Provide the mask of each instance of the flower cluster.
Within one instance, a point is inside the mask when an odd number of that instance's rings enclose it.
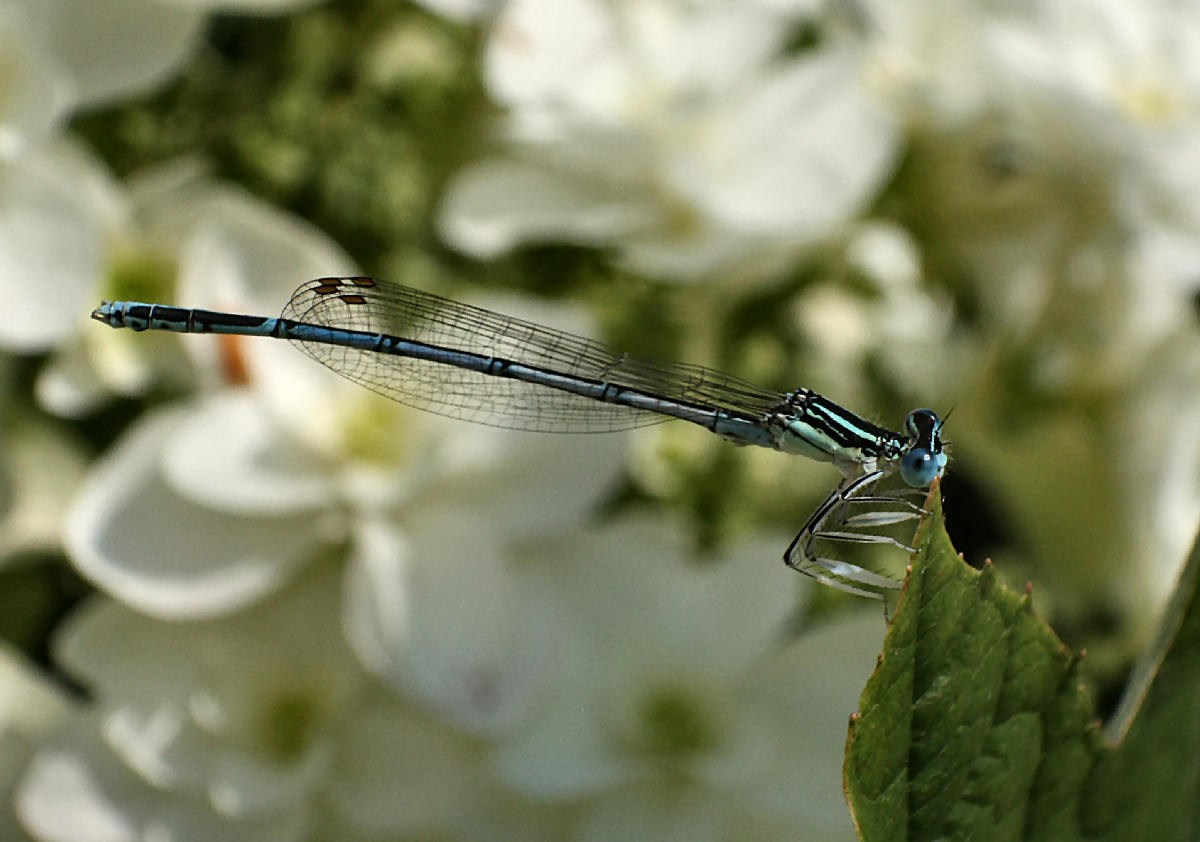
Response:
[[[281,341],[109,331],[86,318],[99,299],[140,300],[272,316],[302,280],[389,268],[415,287],[569,268],[591,311],[493,289],[488,307],[581,332],[640,333],[691,360],[802,383],[867,411],[954,406],[947,508],[954,518],[955,484],[986,502],[954,524],[1008,576],[1046,584],[1047,611],[1083,625],[1100,613],[1131,642],[1149,626],[1200,514],[1200,163],[1200,10],[1163,0],[1067,0],[1052,5],[803,0],[426,0],[424,12],[388,4],[251,0],[8,0],[0,9],[0,289],[9,305],[1,324],[0,572],[16,574],[65,560],[90,589],[46,638],[43,617],[13,620],[40,643],[0,651],[1,836],[30,840],[729,839],[852,839],[840,781],[845,726],[884,634],[878,607],[836,603],[777,562],[803,505],[832,482],[829,470],[669,424],[632,438],[523,435],[417,413],[337,377]],[[437,203],[425,244],[380,246],[339,227],[332,203],[281,208],[221,153],[247,140],[198,147],[120,175],[79,121],[124,112],[126,132],[183,131],[164,91],[258,50],[271,56],[247,85],[285,69],[262,112],[315,138],[344,125],[366,94],[413,116],[411,159],[379,174],[329,173],[356,211]],[[439,98],[460,66],[476,66],[478,101],[430,140],[418,104]],[[301,50],[233,41],[240,13],[294,24]],[[264,158],[281,181],[318,157],[296,132]],[[384,131],[365,122],[353,161],[366,168]],[[621,306],[620,291],[651,289],[654,307]],[[320,102],[305,101],[299,81],[326,80]],[[982,512],[1009,540],[968,529]],[[361,49],[346,50],[344,32],[357,23]]]
[[[1142,629],[1168,591],[1200,510],[1196,300],[1200,275],[1200,170],[1192,153],[1200,139],[1200,15],[1173,2],[1127,3],[1074,0],[1049,7],[1007,4],[749,2],[636,2],[517,0],[474,10],[489,19],[484,81],[503,114],[496,153],[461,170],[444,199],[439,225],[449,242],[486,258],[523,243],[562,240],[603,246],[636,272],[743,291],[799,265],[813,278],[791,301],[814,347],[805,385],[836,384],[844,401],[856,396],[864,366],[880,366],[889,386],[930,405],[954,406],[954,455],[982,488],[997,522],[1016,534],[1038,566],[1012,570],[1053,586],[1069,612],[1095,611],[1095,599],[1119,601]],[[985,544],[1000,560],[1011,550]]]

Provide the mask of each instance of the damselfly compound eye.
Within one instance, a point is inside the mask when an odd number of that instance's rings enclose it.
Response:
[[[929,486],[939,474],[941,469],[937,458],[928,450],[924,448],[915,448],[903,456],[900,461],[900,470],[901,476],[905,483],[914,488],[923,488]]]
[[[935,434],[940,430],[941,422],[938,415],[931,410],[922,408],[911,411],[905,421],[905,430],[912,441],[930,441]]]

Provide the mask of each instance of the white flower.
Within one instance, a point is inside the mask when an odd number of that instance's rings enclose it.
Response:
[[[145,92],[177,73],[199,42],[205,17],[201,10],[154,0],[10,0],[0,12],[0,60],[6,69],[0,95],[0,158],[13,158],[49,138],[71,112]]]
[[[543,682],[555,680],[546,665],[546,655],[560,631],[557,617],[538,578],[518,575],[525,542],[515,539],[501,512],[459,509],[426,512],[401,531],[381,523],[364,525],[347,577],[346,631],[361,661],[392,686],[429,704],[464,728],[481,733],[503,733],[526,708],[530,697]]]
[[[511,539],[497,518],[463,528],[444,511],[358,565],[342,607],[340,564],[317,564],[287,588],[246,610],[206,620],[171,622],[149,619],[98,596],[59,637],[58,661],[91,689],[97,709],[40,745],[18,791],[18,813],[28,830],[42,840],[138,839],[154,831],[170,839],[351,839],[453,833],[470,840],[659,838],[783,840],[852,838],[839,784],[845,723],[872,663],[884,626],[875,609],[789,637],[797,591],[779,584],[802,582],[774,561],[778,542],[748,544],[702,568],[686,563],[676,529],[639,518],[555,539]],[[377,670],[406,698],[385,698],[342,638],[343,627],[372,649]],[[429,709],[419,713],[405,699],[417,699]]]
[[[542,686],[521,720],[498,739],[495,763],[498,776],[527,794],[547,801],[585,804],[582,839],[646,838],[731,839],[849,839],[852,834],[840,791],[845,724],[873,662],[885,625],[876,612],[818,629],[788,643],[786,625],[795,608],[796,590],[780,584],[801,582],[776,564],[778,542],[747,544],[706,566],[690,566],[681,552],[682,536],[660,522],[630,519],[537,547],[522,569],[539,580],[559,618],[560,629],[538,657],[551,681]]]
[[[831,233],[868,204],[891,170],[898,139],[892,120],[867,89],[858,48],[835,41],[792,57],[783,52],[791,10],[747,3],[680,4],[667,0],[621,4],[589,0],[516,0],[496,19],[488,48],[486,76],[490,92],[507,110],[508,156],[482,161],[461,174],[445,201],[440,225],[449,242],[474,255],[488,258],[528,240],[564,240],[615,247],[627,263],[643,272],[693,278],[726,269],[751,277],[770,271]]]
[[[294,587],[244,613],[211,621],[168,623],[139,616],[102,597],[85,607],[66,629],[59,645],[60,662],[88,685],[96,700],[95,715],[80,718],[37,751],[20,787],[16,804],[23,824],[39,839],[78,842],[159,838],[184,840],[370,838],[375,834],[444,834],[489,793],[479,775],[479,753],[471,741],[444,728],[427,716],[379,693],[347,648],[340,632],[339,574],[335,566],[315,569]]]
[[[73,88],[69,73],[44,36],[44,27],[30,4],[7,3],[0,8],[0,65],[3,69],[3,82],[0,86],[0,160],[16,156],[31,142],[37,142],[50,135],[64,119],[74,101]]]
[[[57,57],[68,68],[76,100],[76,108],[93,106],[147,92],[178,73],[200,42],[206,18],[202,11],[182,3],[173,4],[150,0],[24,0],[47,8],[50,39]]]
[[[1194,448],[1165,447],[1181,418],[1194,417],[1200,404],[1196,391],[1178,387],[1195,374],[1197,354],[1193,299],[1200,275],[1199,163],[1190,151],[1200,147],[1200,10],[1195,4],[1070,1],[1052,4],[867,3],[871,50],[883,91],[914,126],[912,148],[892,200],[920,237],[926,271],[953,284],[972,309],[972,338],[958,354],[930,354],[927,381],[960,407],[948,431],[965,463],[973,463],[1040,562],[1038,575],[1063,603],[1089,598],[1123,605],[1142,629],[1174,580],[1172,570],[1193,535],[1200,508],[1193,478],[1200,468]]]
[[[75,335],[92,301],[104,268],[106,238],[119,223],[123,211],[119,189],[96,159],[76,144],[64,141],[47,144],[0,169],[0,291],[12,304],[11,315],[0,327],[0,346],[23,353],[45,351]]]
[[[69,550],[80,569],[102,588],[144,611],[163,616],[193,616],[232,610],[279,587],[322,546],[352,539],[361,524],[448,506],[502,519],[511,535],[556,528],[581,516],[610,486],[620,466],[617,437],[592,438],[586,447],[569,438],[526,436],[415,413],[332,374],[287,343],[267,338],[184,336],[195,355],[198,378],[217,386],[232,379],[247,388],[213,393],[191,405],[146,418],[97,466],[74,508],[67,531]],[[324,244],[287,219],[266,214],[255,205],[220,200],[190,228],[180,274],[181,300],[218,309],[263,313],[277,308],[296,278],[320,277]],[[180,337],[104,330],[127,354],[149,351],[162,360]],[[172,539],[167,546],[145,541],[143,523],[171,523]]]
[[[1036,324],[1037,308],[1046,306],[1048,284],[1059,284],[1085,295],[1096,290],[1105,272],[1121,272],[1130,255],[1166,231],[1200,232],[1199,165],[1181,150],[1195,148],[1200,136],[1200,9],[1170,2],[1124,3],[1071,0],[1049,6],[982,7],[964,3],[949,9],[938,3],[868,4],[874,38],[868,42],[880,89],[915,126],[912,209],[932,230],[930,247],[967,265],[989,315],[1014,326]],[[1101,292],[1120,307],[1135,307],[1131,323],[1138,324],[1140,307],[1155,307],[1152,296],[1120,298]],[[1180,285],[1184,276],[1195,286],[1196,273],[1181,265],[1179,276],[1143,278],[1143,283]]]
[[[0,12],[0,160],[15,158],[54,135],[71,113],[148,92],[178,74],[200,44],[208,14],[215,11],[248,11],[258,13],[284,11],[309,5],[316,0],[7,0]]]
[[[202,616],[234,610],[281,587],[321,549],[353,538],[361,524],[407,516],[417,522],[444,506],[454,511],[463,530],[479,519],[503,523],[512,535],[559,528],[584,514],[611,484],[620,461],[604,441],[584,449],[568,438],[543,438],[430,420],[365,393],[352,384],[337,382],[325,393],[338,400],[305,403],[298,388],[289,413],[275,412],[259,393],[218,394],[192,407],[159,412],[132,428],[120,445],[95,466],[69,516],[66,541],[74,563],[101,588],[144,611],[167,617]],[[363,442],[346,437],[319,448],[319,436],[351,435],[356,423],[383,424]],[[406,440],[422,443],[411,451],[356,454],[356,448],[392,441],[402,448]],[[260,340],[292,355],[321,381],[322,370],[284,344]],[[146,524],[171,524],[168,541],[147,540]]]
[[[572,839],[852,839],[841,790],[845,726],[877,651],[885,624],[876,609],[811,629],[792,642],[788,637],[801,581],[777,563],[782,538],[744,544],[699,566],[686,557],[679,528],[659,519],[625,518],[612,524],[519,542],[501,540],[503,528],[462,530],[448,512],[396,537],[380,531],[374,538],[392,549],[354,562],[347,593],[348,633],[358,655],[389,684],[487,740],[495,780],[547,809],[570,806],[583,818]]]
[[[150,386],[187,384],[191,376],[178,343],[159,336],[133,336],[126,332],[105,331],[87,316],[102,298],[157,301],[274,314],[297,283],[313,277],[352,273],[354,263],[320,231],[239,190],[204,178],[196,166],[182,162],[147,173],[122,191],[106,181],[94,162],[81,157],[77,180],[88,186],[88,175],[98,187],[68,195],[95,195],[92,206],[69,215],[47,201],[47,211],[29,224],[42,232],[0,278],[23,309],[20,327],[9,327],[9,344],[21,343],[29,350],[62,346],[38,382],[39,399],[52,409],[68,415],[83,413],[114,393],[139,394]],[[63,248],[63,270],[50,272],[48,240],[60,236],[87,245],[75,247],[81,256],[72,262],[73,250]],[[190,346],[198,356],[211,361],[227,348],[219,340]],[[59,167],[54,196],[66,191],[65,179],[74,174]],[[208,376],[237,379],[236,358],[223,361],[233,367]],[[26,280],[34,270],[57,281],[30,286]],[[13,215],[20,219],[29,212],[14,204]]]
[[[0,793],[4,806],[0,811],[0,837],[13,841],[28,839],[18,824],[13,808],[15,791],[26,763],[39,745],[70,716],[72,709],[69,700],[16,650],[5,644],[0,646]]]
[[[130,259],[127,248],[139,235],[125,226],[150,222],[136,196],[124,196],[100,162],[58,132],[71,113],[147,92],[179,72],[200,41],[209,3],[179,0],[12,0],[0,7],[0,254],[0,292],[20,304],[24,311],[0,327],[0,346],[23,353],[46,352],[75,334],[71,315],[81,310],[120,260]],[[64,411],[83,411],[86,403],[78,392],[57,383],[43,388],[43,396]],[[304,5],[312,0],[250,0],[243,4],[230,0],[221,7],[247,5],[262,11]],[[88,367],[77,365],[74,373],[84,379]]]
[[[98,462],[69,513],[65,538],[72,561],[96,585],[133,606],[161,616],[186,617],[231,612],[276,590],[309,561],[322,530],[313,521],[313,509],[285,510],[266,517],[261,510],[240,517],[230,509],[211,510],[182,497],[165,482],[162,471],[163,447],[179,428],[186,434],[187,413],[179,409],[148,417],[128,431],[125,440]],[[215,411],[190,416],[196,421],[220,420]],[[238,417],[254,418],[250,408]],[[152,532],[166,530],[161,539]]]
[[[0,498],[0,568],[19,554],[31,552],[57,552],[61,546],[61,534],[65,513],[63,502],[79,485],[87,469],[86,457],[79,443],[65,436],[59,428],[44,424],[44,418],[19,417],[8,420],[0,430]]]

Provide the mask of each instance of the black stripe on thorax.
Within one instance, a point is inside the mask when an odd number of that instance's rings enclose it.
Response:
[[[896,434],[872,423],[814,392],[808,391],[798,407],[835,441],[841,447],[858,449],[867,455],[877,455],[884,443],[899,438]]]

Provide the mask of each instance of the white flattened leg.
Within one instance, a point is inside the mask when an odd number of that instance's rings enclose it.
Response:
[[[874,470],[852,479],[844,480],[813,513],[784,553],[784,561],[790,567],[823,583],[849,593],[882,599],[885,593],[899,588],[899,582],[853,563],[817,554],[818,541],[828,541],[859,544],[888,544],[909,553],[917,552],[913,548],[889,536],[852,530],[892,525],[915,519],[925,513],[921,507],[905,498],[914,489],[906,489],[893,496],[873,494],[874,488],[886,472]],[[867,512],[848,514],[850,508],[870,505],[902,506],[899,510]]]

